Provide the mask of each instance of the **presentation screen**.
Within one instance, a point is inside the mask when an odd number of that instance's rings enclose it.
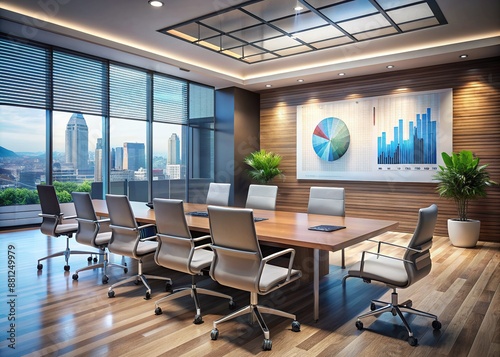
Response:
[[[441,152],[452,152],[452,88],[437,91],[417,92],[304,105],[297,106],[297,179],[423,182],[431,182],[441,162]]]

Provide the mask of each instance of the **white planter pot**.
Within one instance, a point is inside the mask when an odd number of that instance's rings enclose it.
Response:
[[[476,220],[460,221],[452,219],[448,219],[448,232],[451,243],[455,246],[458,247],[468,248],[475,247],[479,238],[480,228],[480,221]]]

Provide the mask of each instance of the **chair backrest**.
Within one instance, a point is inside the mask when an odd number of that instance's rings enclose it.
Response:
[[[433,204],[431,206],[419,209],[418,221],[413,235],[408,245],[409,248],[423,251],[420,253],[410,250],[405,253],[404,259],[414,263],[405,263],[405,267],[408,275],[408,285],[412,284],[429,274],[431,270],[432,260],[429,251],[432,245],[433,236],[438,214],[438,209],[437,205]]]
[[[275,210],[278,188],[278,186],[268,185],[264,185],[250,184],[248,191],[247,198],[245,207],[248,208],[258,209]]]
[[[207,192],[206,204],[211,205],[228,206],[229,202],[230,190],[230,183],[210,183],[208,193]]]
[[[159,265],[171,269],[192,274],[189,264],[191,258],[194,252],[194,245],[190,231],[187,224],[182,200],[155,198],[153,201],[155,213],[158,239],[158,247],[155,254],[155,262]]]
[[[310,190],[308,205],[308,213],[315,214],[319,214],[337,216],[345,216],[345,195],[344,188],[332,187],[311,187]]]
[[[59,203],[54,186],[50,185],[37,185],[37,189],[40,201],[41,208],[42,214],[47,215],[51,215],[42,217],[42,223],[40,229],[43,234],[51,236],[58,236],[56,229],[60,222],[62,214]]]
[[[244,208],[234,208],[215,206],[208,206],[210,229],[212,240],[212,246],[215,256],[210,271],[210,276],[221,284],[235,288],[252,292],[258,292],[258,281],[260,277],[261,270],[262,255],[255,229],[252,210]]]
[[[113,253],[127,256],[137,258],[136,251],[140,236],[140,232],[131,206],[127,196],[123,195],[116,195],[106,194],[106,200],[110,221],[110,226],[112,233],[111,239],[108,245],[109,251]]]
[[[80,243],[93,246],[100,228],[94,208],[92,204],[92,200],[90,194],[86,192],[73,192],[72,196],[76,212],[78,225],[78,230],[76,234],[75,239]]]

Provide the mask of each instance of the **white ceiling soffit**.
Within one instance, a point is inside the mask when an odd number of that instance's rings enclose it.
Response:
[[[164,0],[164,7],[152,8],[146,0],[84,0],[2,0],[0,12],[0,31],[6,33],[72,49],[155,70],[214,86],[218,88],[234,86],[256,91],[264,90],[267,83],[274,87],[298,85],[298,78],[308,83],[339,78],[338,73],[345,73],[343,78],[388,71],[386,65],[394,65],[392,71],[460,61],[459,54],[469,54],[466,60],[500,56],[500,0],[428,0],[440,10],[445,22],[438,25],[428,9],[427,1],[405,0],[275,0],[252,1],[224,0],[211,1],[189,0]],[[244,57],[217,53],[221,48],[209,49],[158,31],[189,22],[187,28],[190,35],[195,35],[200,27],[212,46],[221,45],[222,37],[238,53],[238,42],[232,37],[227,41],[227,35],[242,35],[246,47],[256,45],[259,50],[249,50],[246,55],[254,53],[259,60],[246,62]],[[304,6],[303,19],[309,19],[311,29],[301,28],[294,32],[290,15],[297,4]],[[416,21],[424,24],[424,28],[406,32],[415,17],[428,15],[431,26],[425,28],[425,19]],[[347,33],[357,39],[341,46],[335,39],[325,38],[324,31],[333,33],[332,37],[341,38]],[[300,45],[295,46],[293,38],[285,39],[280,30],[300,35]],[[246,4],[243,17],[234,9]],[[255,32],[268,37],[266,41],[261,41],[255,37]],[[318,20],[308,6],[324,15]],[[363,31],[356,30],[363,21],[368,25]],[[296,54],[295,48],[309,48],[305,52]],[[339,14],[343,7],[349,10],[347,15]],[[207,15],[216,13],[215,17],[204,19]],[[274,51],[279,51],[281,58],[276,58]],[[419,8],[424,10],[422,15],[416,14]],[[402,11],[410,5],[413,11]],[[224,34],[210,33],[218,29]],[[267,53],[257,54],[263,47]],[[250,9],[254,17],[246,16]],[[333,18],[333,24],[323,23]],[[379,26],[372,33],[368,29]],[[271,29],[261,29],[269,24]],[[275,59],[261,60],[267,56]],[[198,24],[203,19],[203,28]],[[238,15],[230,17],[229,13]]]

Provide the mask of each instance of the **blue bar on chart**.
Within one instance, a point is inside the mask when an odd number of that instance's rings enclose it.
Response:
[[[437,126],[436,121],[431,120],[431,108],[427,108],[426,113],[416,114],[415,122],[409,120],[408,127],[408,135],[409,139],[404,140],[404,119],[398,119],[398,125],[393,128],[393,139],[388,143],[388,136],[386,132],[382,132],[377,141],[378,154],[377,159],[378,164],[437,164]]]

